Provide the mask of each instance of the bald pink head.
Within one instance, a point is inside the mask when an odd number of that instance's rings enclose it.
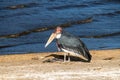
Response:
[[[62,27],[58,26],[57,28],[56,26],[55,32],[52,33],[47,42],[45,45],[46,48],[54,39],[54,38],[58,37],[56,36],[62,33]]]
[[[56,26],[55,33],[61,33],[62,31],[62,27],[58,26],[57,28]]]

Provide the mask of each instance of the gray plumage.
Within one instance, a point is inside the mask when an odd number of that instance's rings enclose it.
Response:
[[[85,59],[86,57],[89,63],[90,61],[92,56],[90,55],[89,51],[86,46],[79,38],[80,37],[77,37],[67,32],[64,32],[64,30],[61,34],[61,36],[58,40],[57,38],[57,42],[59,49],[63,50],[61,49],[67,49],[65,50],[71,51],[75,53],[79,54],[85,57]]]

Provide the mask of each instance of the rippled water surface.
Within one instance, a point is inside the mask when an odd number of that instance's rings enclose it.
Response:
[[[50,45],[46,48],[44,48],[44,46],[49,36],[52,32],[55,27],[61,24],[64,28],[65,26],[64,30],[69,32],[80,37],[83,42],[87,45],[88,49],[107,49],[120,48],[120,1],[118,0],[0,0],[0,54],[13,54],[20,53],[37,52],[41,52],[58,51],[55,47],[56,45],[55,41]]]

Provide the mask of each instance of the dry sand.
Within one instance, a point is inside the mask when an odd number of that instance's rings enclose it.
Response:
[[[72,57],[71,59],[73,60],[70,62],[64,62],[60,59],[63,59],[63,52],[44,53],[38,53],[13,55],[6,55],[0,56],[0,80],[120,80],[120,49],[115,49],[111,50],[93,50],[89,52],[93,55],[92,60],[90,63],[82,61],[82,60],[77,57]],[[58,61],[55,61],[56,57]],[[60,60],[62,61],[59,61]]]

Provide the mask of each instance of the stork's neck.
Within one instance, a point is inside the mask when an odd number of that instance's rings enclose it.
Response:
[[[58,40],[61,36],[61,33],[60,33],[56,35],[56,37]]]

